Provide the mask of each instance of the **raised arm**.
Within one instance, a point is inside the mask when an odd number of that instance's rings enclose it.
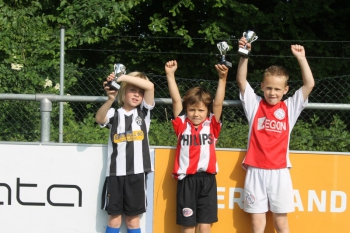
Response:
[[[172,99],[173,113],[175,118],[179,115],[182,110],[182,101],[178,88],[175,78],[175,72],[177,69],[177,61],[175,60],[170,60],[172,61],[168,61],[165,65],[166,78],[167,78],[169,92]]]
[[[225,96],[226,83],[227,79],[228,69],[225,65],[217,64],[215,67],[217,71],[219,76],[218,85],[214,100],[213,105],[213,112],[216,119],[218,121],[220,120],[222,112],[224,98]]]
[[[239,88],[241,94],[244,95],[245,90],[247,81],[248,59],[249,58],[243,57],[241,57],[239,61],[238,67],[237,69],[236,80],[238,84]],[[250,52],[251,48],[251,44],[249,43],[247,43],[247,41],[245,37],[242,37],[239,41],[239,47],[243,48],[246,44],[247,47],[246,47]]]
[[[123,75],[119,77],[117,81],[120,82],[126,82],[136,86],[144,90],[145,91],[144,96],[144,100],[147,104],[152,105],[153,105],[154,101],[154,85],[151,81],[141,78],[129,75]]]
[[[293,54],[297,60],[299,64],[303,81],[302,91],[303,93],[304,100],[306,100],[311,92],[315,84],[312,72],[307,61],[305,54],[305,50],[303,46],[299,45],[291,45],[291,50]]]
[[[110,108],[115,100],[116,96],[118,92],[114,90],[111,90],[107,85],[106,87],[107,82],[108,81],[112,81],[114,78],[114,73],[112,73],[107,77],[107,81],[106,80],[103,84],[103,85],[108,97],[107,101],[99,108],[95,116],[95,121],[99,124],[103,124],[107,122],[107,113]]]

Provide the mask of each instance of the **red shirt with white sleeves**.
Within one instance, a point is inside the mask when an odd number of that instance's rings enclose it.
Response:
[[[248,82],[247,83],[244,96],[240,95],[245,113],[249,123],[249,130],[247,152],[242,164],[244,168],[251,166],[266,169],[278,169],[290,167],[292,166],[289,158],[289,145],[291,132],[301,112],[309,102],[307,98],[304,102],[302,90],[301,88],[295,92],[293,96],[275,105],[270,105],[263,99],[259,96],[255,94]]]

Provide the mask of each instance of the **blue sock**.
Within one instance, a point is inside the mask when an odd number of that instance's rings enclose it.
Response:
[[[119,233],[120,232],[120,228],[114,228],[107,226],[106,231],[106,233]]]
[[[141,233],[141,229],[139,228],[137,229],[127,229],[127,233]]]

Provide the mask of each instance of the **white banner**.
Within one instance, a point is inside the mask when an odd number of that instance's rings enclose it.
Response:
[[[0,232],[12,233],[10,232],[45,233],[49,232],[56,233],[82,233],[105,232],[108,216],[106,212],[100,209],[100,200],[103,183],[105,178],[106,154],[106,145],[62,144],[0,144]],[[146,223],[146,214],[141,217],[141,227],[145,233]],[[126,232],[124,223],[120,232]]]

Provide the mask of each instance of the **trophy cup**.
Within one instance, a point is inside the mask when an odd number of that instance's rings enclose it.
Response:
[[[221,56],[221,62],[218,64],[222,64],[228,67],[229,68],[233,67],[232,66],[232,63],[228,61],[226,61],[225,57],[227,52],[229,49],[229,44],[228,46],[227,42],[223,41],[224,42],[219,42],[217,45],[218,48],[220,52]]]
[[[120,86],[117,82],[117,79],[121,76],[126,73],[126,68],[123,64],[117,63],[119,64],[114,64],[114,69],[115,79],[111,81],[108,82],[107,85],[112,90],[119,90]]]
[[[255,33],[254,31],[251,31],[247,30],[249,31],[243,33],[243,36],[246,38],[247,42],[247,43],[251,43],[258,39],[258,37]],[[243,48],[239,48],[238,51],[239,54],[244,57],[248,57],[250,52],[250,51],[246,49],[246,44]]]

